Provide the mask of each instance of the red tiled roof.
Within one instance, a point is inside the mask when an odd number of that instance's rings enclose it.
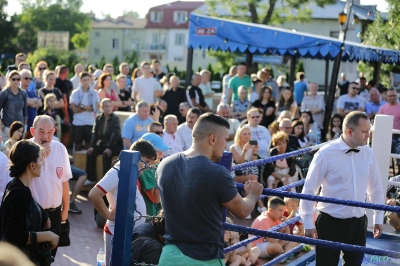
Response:
[[[204,4],[204,2],[191,2],[176,1],[171,3],[157,6],[151,8],[146,16],[147,23],[145,28],[168,29],[188,29],[188,20],[178,24],[174,22],[174,11],[188,11],[188,17],[190,13]],[[163,11],[163,17],[161,23],[157,23],[150,21],[150,13],[153,11]]]

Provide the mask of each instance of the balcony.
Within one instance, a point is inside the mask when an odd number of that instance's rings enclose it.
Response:
[[[142,52],[152,52],[165,53],[166,51],[166,45],[164,44],[142,44],[141,49]]]

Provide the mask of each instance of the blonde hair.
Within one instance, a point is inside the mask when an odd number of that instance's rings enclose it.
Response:
[[[47,62],[43,61],[39,61],[36,65],[34,71],[34,77],[39,77],[40,75],[39,66],[41,65],[45,65],[45,67],[48,68],[48,66]],[[46,71],[48,69],[44,70]],[[44,72],[43,70],[43,72],[42,75]]]
[[[13,76],[18,75],[21,80],[21,76],[20,73],[16,70],[12,70],[9,75],[7,81],[7,82],[4,88],[3,89],[3,90],[9,87],[10,87],[11,83],[11,81],[10,81]]]
[[[246,126],[239,127],[239,128],[236,133],[234,139],[234,143],[238,146],[240,147],[240,138],[242,131],[246,129],[250,131],[250,135],[251,133],[250,127],[246,125]]]
[[[47,87],[47,79],[50,77],[48,76],[54,75],[56,78],[56,76],[55,72],[47,69],[47,71],[46,69],[43,73],[43,81],[46,87]]]
[[[57,101],[57,98],[55,94],[53,93],[49,93],[45,96],[44,101],[44,110],[46,110],[48,106],[48,105],[47,103],[50,98],[55,98]]]
[[[285,204],[286,204],[291,201],[293,201],[297,203],[299,203],[299,199],[295,198],[291,198],[285,197],[284,200]]]
[[[280,122],[281,120],[286,118],[290,119],[291,118],[291,114],[290,111],[286,110],[285,110],[281,112],[277,120],[278,121]]]

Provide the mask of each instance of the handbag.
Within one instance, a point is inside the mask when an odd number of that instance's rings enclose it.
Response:
[[[66,221],[61,223],[61,231],[60,235],[59,242],[58,246],[61,247],[70,246],[70,240],[69,236],[70,230],[70,224],[68,220],[68,218]]]

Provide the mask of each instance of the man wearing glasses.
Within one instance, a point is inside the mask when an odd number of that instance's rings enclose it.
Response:
[[[256,108],[252,108],[248,110],[247,114],[247,118],[251,133],[251,140],[257,140],[259,149],[258,148],[258,153],[257,155],[262,158],[269,157],[269,148],[271,140],[272,139],[270,133],[266,127],[259,125],[261,121],[261,116],[260,111]]]
[[[19,72],[21,76],[21,80],[20,87],[26,91],[27,97],[27,112],[28,116],[27,125],[28,130],[32,125],[37,113],[37,108],[42,106],[42,102],[40,98],[37,96],[35,86],[31,87],[32,81],[32,76],[31,71],[27,69],[24,69]]]
[[[387,96],[388,102],[379,108],[378,113],[378,114],[391,115],[394,117],[393,124],[393,129],[395,129],[399,130],[400,128],[400,103],[397,102],[398,95],[394,89],[389,89],[387,92]],[[392,141],[392,145],[391,152],[394,153],[399,154],[400,152],[400,134],[393,134]],[[398,159],[396,164],[400,165],[400,160]],[[400,169],[397,174],[397,176],[400,172]]]
[[[343,117],[343,118],[349,113],[353,111],[364,111],[365,109],[365,101],[363,97],[358,95],[359,89],[359,85],[355,82],[351,82],[348,88],[348,94],[347,94],[340,96],[337,102],[337,113]]]

